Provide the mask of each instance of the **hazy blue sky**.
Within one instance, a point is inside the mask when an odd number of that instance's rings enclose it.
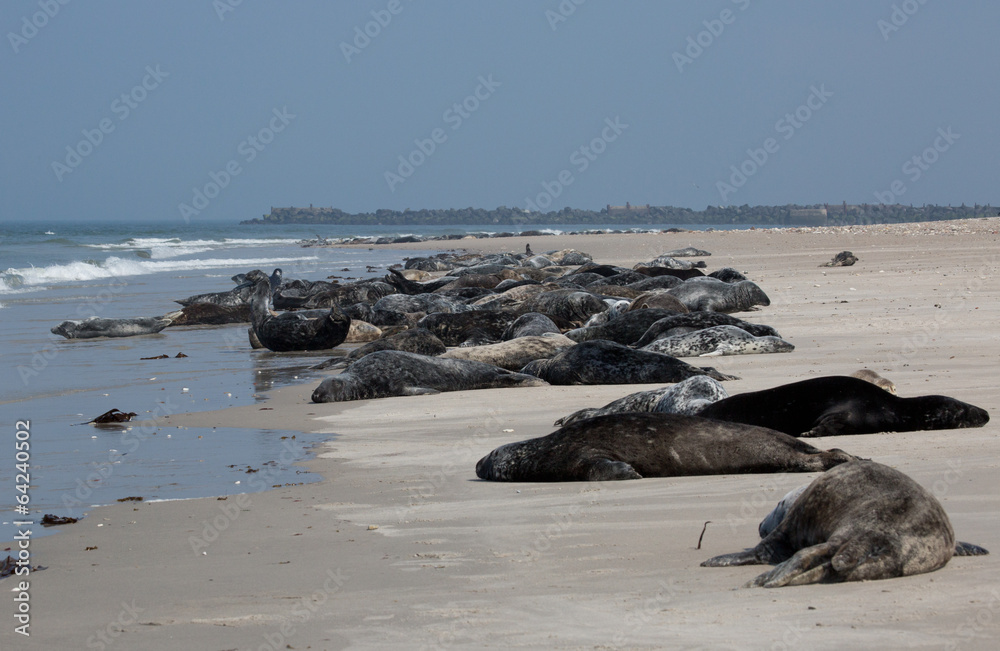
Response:
[[[224,0],[130,1],[6,0],[0,6],[1,219],[246,219],[285,205],[335,206],[345,210],[518,206],[598,208],[623,203],[688,206],[835,202],[1000,203],[1000,49],[997,45],[1000,3],[988,0],[913,0],[626,2],[603,0],[406,0],[279,2]]]

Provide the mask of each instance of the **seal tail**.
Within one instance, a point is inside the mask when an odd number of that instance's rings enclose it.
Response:
[[[988,555],[989,551],[984,548],[977,545],[965,542],[956,541],[954,556],[965,556]]]

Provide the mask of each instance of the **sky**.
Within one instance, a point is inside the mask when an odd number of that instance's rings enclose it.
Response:
[[[1000,49],[995,45],[1000,3],[988,0],[771,0],[652,1],[564,0],[366,0],[362,1],[146,0],[5,0],[0,6],[0,221],[72,219],[147,221],[233,221],[258,217],[276,206],[331,206],[350,212],[436,208],[600,209],[608,204],[671,205],[701,210],[710,205],[764,205],[832,203],[1000,204]]]

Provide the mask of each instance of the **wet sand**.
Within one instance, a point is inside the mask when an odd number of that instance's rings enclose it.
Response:
[[[937,572],[894,580],[775,589],[736,589],[765,567],[701,568],[701,560],[756,544],[758,522],[785,493],[816,474],[660,478],[623,482],[543,484],[487,483],[475,479],[474,462],[498,445],[552,432],[554,419],[655,385],[551,387],[463,392],[322,405],[308,403],[315,382],[273,391],[265,404],[169,417],[171,425],[253,427],[335,434],[305,466],[325,477],[320,483],[255,491],[269,482],[266,468],[255,475],[253,493],[217,498],[96,508],[87,519],[31,544],[34,561],[49,568],[30,575],[31,641],[38,648],[178,649],[507,648],[932,648],[993,649],[1000,632],[1000,397],[996,390],[1000,311],[1000,219],[922,225],[467,240],[446,244],[475,251],[577,248],[604,262],[628,266],[689,244],[712,252],[708,270],[732,265],[764,288],[773,304],[739,317],[773,326],[797,348],[790,354],[711,358],[710,365],[744,379],[725,383],[730,394],[869,367],[894,381],[901,396],[943,393],[988,409],[995,419],[982,429],[830,437],[811,441],[895,466],[935,492],[949,514],[959,539],[992,548],[994,555],[954,559]],[[852,250],[860,262],[848,268],[820,268],[841,250]],[[0,643],[26,647],[8,618]],[[705,521],[709,521],[701,549],[695,549]]]

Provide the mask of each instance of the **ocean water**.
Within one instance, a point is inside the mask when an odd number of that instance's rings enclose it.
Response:
[[[170,426],[164,415],[262,402],[270,389],[319,377],[309,367],[329,357],[329,353],[274,353],[249,347],[245,324],[169,328],[155,335],[113,339],[67,340],[49,329],[67,319],[161,316],[180,307],[173,301],[200,293],[231,290],[233,274],[281,267],[285,278],[321,279],[334,275],[346,280],[385,275],[387,266],[402,261],[403,252],[379,248],[301,247],[301,239],[415,234],[438,235],[484,231],[481,227],[240,226],[233,224],[33,222],[29,224],[0,223],[0,429],[0,482],[9,497],[0,502],[0,541],[13,540],[15,520],[38,522],[44,514],[81,518],[93,506],[137,495],[148,500],[226,495],[318,479],[295,466],[321,438],[284,431],[225,428],[202,430]],[[108,429],[82,424],[113,408],[139,415],[127,427]],[[16,448],[18,421],[29,421],[28,449]],[[454,242],[429,242],[425,255],[456,247]],[[533,230],[565,231],[601,228],[592,226],[529,227]],[[15,509],[27,478],[27,515]],[[15,466],[27,456],[31,468],[26,479]],[[541,239],[534,250],[546,250]],[[142,359],[166,354],[168,359]]]

